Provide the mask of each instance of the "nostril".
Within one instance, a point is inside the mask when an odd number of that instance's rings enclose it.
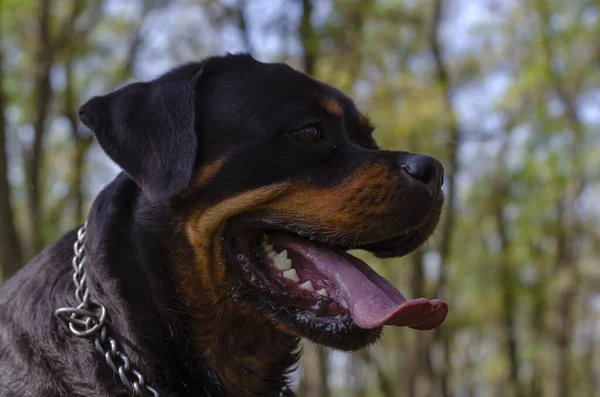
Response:
[[[440,162],[432,157],[424,155],[416,155],[404,161],[400,166],[403,169],[410,175],[428,185],[435,185],[435,187],[439,187],[443,182],[443,167]]]
[[[423,167],[416,164],[404,164],[400,167],[412,176],[417,179],[425,183],[429,183],[434,175],[434,171],[430,168]]]

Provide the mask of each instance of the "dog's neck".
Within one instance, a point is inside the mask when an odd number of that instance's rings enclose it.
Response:
[[[228,297],[219,301],[187,296],[183,293],[175,267],[178,260],[187,257],[185,240],[168,207],[149,203],[129,178],[122,174],[100,194],[90,213],[86,244],[90,258],[88,273],[91,293],[106,301],[113,330],[131,349],[131,360],[140,364],[140,372],[155,382],[157,387],[176,391],[172,396],[187,395],[225,396],[231,394],[238,396],[279,396],[283,387],[287,384],[287,371],[297,360],[298,338],[254,319],[237,310]],[[190,269],[191,283],[194,276]]]

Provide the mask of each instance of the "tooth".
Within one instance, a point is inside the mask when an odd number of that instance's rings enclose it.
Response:
[[[262,240],[266,242],[268,241],[268,237],[266,233],[263,232],[263,234],[262,232],[260,236],[261,240]]]
[[[274,262],[276,266],[279,270],[288,270],[292,268],[292,260],[288,258],[284,259],[278,259],[275,255]]]
[[[277,252],[273,250],[268,252],[267,253],[267,257],[272,260],[274,260],[274,259],[277,254]]]
[[[281,270],[287,270],[291,268],[292,267],[292,263],[291,259],[287,258],[287,250],[283,250],[272,258],[277,268]]]
[[[317,293],[318,294],[326,297],[327,296],[328,296],[326,289],[322,288],[322,289],[316,291]]]
[[[280,259],[286,259],[287,257],[287,250],[284,249],[284,250],[280,252],[275,256],[275,260]]]
[[[343,297],[340,302],[340,303],[343,308],[348,309],[348,307],[347,303]]]
[[[287,250],[284,250],[282,251],[273,257],[273,263],[274,261],[276,265],[281,264],[283,264],[284,259],[288,259],[287,254]]]
[[[273,251],[274,244],[268,244],[267,242],[263,242],[262,245],[263,250],[268,253],[269,252]]]
[[[296,282],[299,282],[299,278],[298,277],[295,269],[291,269],[283,272],[283,276],[286,278],[287,278]]]
[[[312,281],[307,281],[299,285],[299,287],[305,289],[309,291],[315,291],[315,290],[311,282]]]

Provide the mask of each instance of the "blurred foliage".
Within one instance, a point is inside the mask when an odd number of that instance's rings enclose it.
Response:
[[[401,396],[414,397],[479,396],[600,397],[600,201],[600,5],[592,0],[322,0],[182,0],[176,1],[118,0],[0,0],[0,136],[3,149],[0,158],[0,274],[7,276],[46,245],[83,220],[94,196],[118,171],[95,145],[90,133],[76,119],[77,108],[84,100],[135,79],[149,79],[182,62],[226,51],[249,51],[262,61],[283,60],[351,94],[377,127],[375,136],[384,149],[426,152],[445,162],[447,206],[439,231],[423,248],[405,258],[381,261],[358,252],[410,296],[442,297],[451,305],[447,322],[436,332],[419,333],[408,329],[388,329],[380,344],[350,356],[308,344],[299,369],[297,387],[301,396]]]

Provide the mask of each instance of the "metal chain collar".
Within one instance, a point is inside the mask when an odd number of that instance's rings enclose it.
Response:
[[[95,337],[94,344],[97,351],[103,355],[109,367],[114,373],[119,375],[121,381],[128,389],[132,391],[134,396],[147,397],[149,392],[152,397],[160,397],[159,393],[152,387],[146,383],[143,375],[132,367],[129,357],[119,349],[119,343],[110,336],[109,326],[106,322],[107,310],[101,303],[97,302],[90,296],[84,267],[85,261],[85,246],[84,242],[87,222],[77,231],[77,239],[73,247],[74,255],[72,260],[73,274],[73,282],[75,286],[75,297],[79,304],[75,307],[64,307],[56,310],[55,315],[60,319],[68,323],[69,331],[77,337]],[[283,386],[279,396],[295,396],[288,386]]]
[[[87,222],[77,231],[77,240],[73,247],[74,255],[72,260],[73,274],[73,282],[75,286],[75,297],[79,304],[75,307],[66,307],[60,308],[55,311],[56,316],[67,323],[71,333],[78,337],[94,337],[94,344],[97,351],[103,355],[107,364],[114,373],[119,375],[120,380],[126,388],[133,392],[133,396],[147,397],[145,396],[160,397],[158,392],[152,387],[146,383],[142,374],[133,368],[130,359],[121,349],[117,341],[111,337],[109,325],[106,321],[107,315],[106,308],[100,303],[95,301],[90,295],[87,285],[87,280],[84,266],[86,258],[84,241],[86,232]]]

